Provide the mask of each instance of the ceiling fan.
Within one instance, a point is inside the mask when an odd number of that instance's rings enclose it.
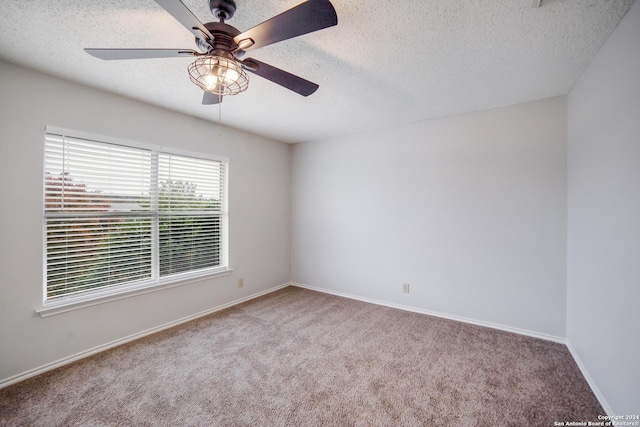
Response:
[[[252,58],[242,59],[246,52],[252,50],[329,27],[337,25],[337,14],[329,0],[308,0],[244,32],[238,30],[224,21],[233,18],[236,8],[234,0],[208,0],[210,10],[220,22],[201,23],[195,15],[179,0],[154,0],[184,26],[195,35],[198,51],[190,49],[119,49],[85,48],[87,53],[104,60],[116,60],[179,57],[193,57],[197,58],[188,68],[191,81],[204,90],[202,104],[219,104],[225,95],[235,95],[247,89],[249,80],[245,70],[278,84],[303,96],[308,96],[318,89],[318,85],[295,75]]]

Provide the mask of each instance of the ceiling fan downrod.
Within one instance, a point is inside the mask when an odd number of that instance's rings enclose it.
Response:
[[[220,20],[221,23],[224,23],[224,21],[232,18],[236,10],[236,3],[232,0],[209,0],[209,7],[213,15]]]

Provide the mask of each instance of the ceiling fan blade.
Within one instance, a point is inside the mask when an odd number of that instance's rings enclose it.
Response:
[[[241,49],[248,51],[332,26],[337,25],[337,14],[332,4],[327,0],[308,0],[266,21],[235,37],[234,41],[240,45]]]
[[[114,49],[92,48],[86,48],[85,51],[91,55],[100,59],[107,60],[116,60],[139,59],[158,58],[181,57],[195,56],[200,55],[198,52],[188,49]]]
[[[320,86],[302,78],[275,67],[254,59],[248,58],[242,62],[242,64],[246,70],[273,82],[306,97],[315,92]]]
[[[213,36],[196,16],[179,0],[155,0],[156,2],[197,37],[207,40],[213,40]]]
[[[204,105],[212,105],[221,103],[223,99],[222,95],[215,94],[211,92],[205,91],[204,92],[202,103]]]

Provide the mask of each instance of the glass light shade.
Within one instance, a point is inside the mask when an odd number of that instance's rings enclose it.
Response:
[[[248,76],[239,64],[232,59],[219,56],[209,55],[197,58],[188,68],[191,81],[204,90],[219,95],[235,95],[247,89],[249,81]]]

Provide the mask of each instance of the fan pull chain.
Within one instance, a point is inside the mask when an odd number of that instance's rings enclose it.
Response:
[[[222,102],[221,102],[219,103],[218,104],[218,116],[219,128],[218,126],[219,131],[218,135],[219,137],[221,136],[220,131],[220,125],[222,124],[221,119],[221,108]]]

